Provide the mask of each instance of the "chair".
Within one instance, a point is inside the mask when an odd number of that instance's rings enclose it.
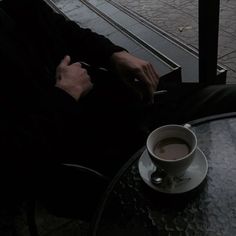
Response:
[[[39,193],[39,199],[47,209],[51,213],[58,216],[69,218],[77,218],[86,221],[90,221],[93,215],[95,209],[99,200],[99,196],[101,196],[103,192],[106,188],[109,182],[108,178],[100,173],[92,169],[82,166],[75,164],[64,163],[52,170],[51,176],[48,180],[48,186],[44,187],[45,191]],[[36,206],[36,198],[30,198],[27,203],[27,207],[26,211],[27,217],[27,221],[29,228],[31,236],[38,236],[39,234],[37,227],[35,212]]]

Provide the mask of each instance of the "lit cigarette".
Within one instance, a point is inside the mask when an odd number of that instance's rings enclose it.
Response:
[[[165,94],[169,91],[165,90],[158,90],[160,91],[156,91],[152,94],[154,94],[154,96],[162,94]]]

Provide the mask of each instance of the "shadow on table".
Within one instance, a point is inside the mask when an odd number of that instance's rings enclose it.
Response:
[[[184,209],[186,206],[194,201],[198,200],[203,189],[207,186],[207,177],[198,187],[192,190],[185,193],[175,194],[171,194],[161,193],[154,190],[148,187],[147,185],[143,184],[143,192],[144,198],[148,201],[151,206],[157,210],[157,209],[161,209],[166,208],[164,209],[179,210]]]

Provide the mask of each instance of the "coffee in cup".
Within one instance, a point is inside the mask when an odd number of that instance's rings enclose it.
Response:
[[[174,137],[170,137],[168,138],[163,139],[159,141],[158,141],[154,148],[154,154],[160,158],[166,160],[176,160],[183,157],[189,153],[190,153],[191,149],[188,143],[183,140],[182,138]]]
[[[166,125],[158,128],[149,134],[146,145],[148,153],[153,163],[158,167],[162,169],[169,175],[173,176],[182,175],[192,162],[194,158],[197,145],[197,140],[196,136],[193,131],[192,131],[187,127],[180,125],[170,124],[172,125]]]

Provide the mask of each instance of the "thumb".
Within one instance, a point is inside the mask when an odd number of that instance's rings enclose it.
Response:
[[[68,66],[70,63],[71,59],[69,55],[66,55],[62,60],[59,65],[61,67]]]

